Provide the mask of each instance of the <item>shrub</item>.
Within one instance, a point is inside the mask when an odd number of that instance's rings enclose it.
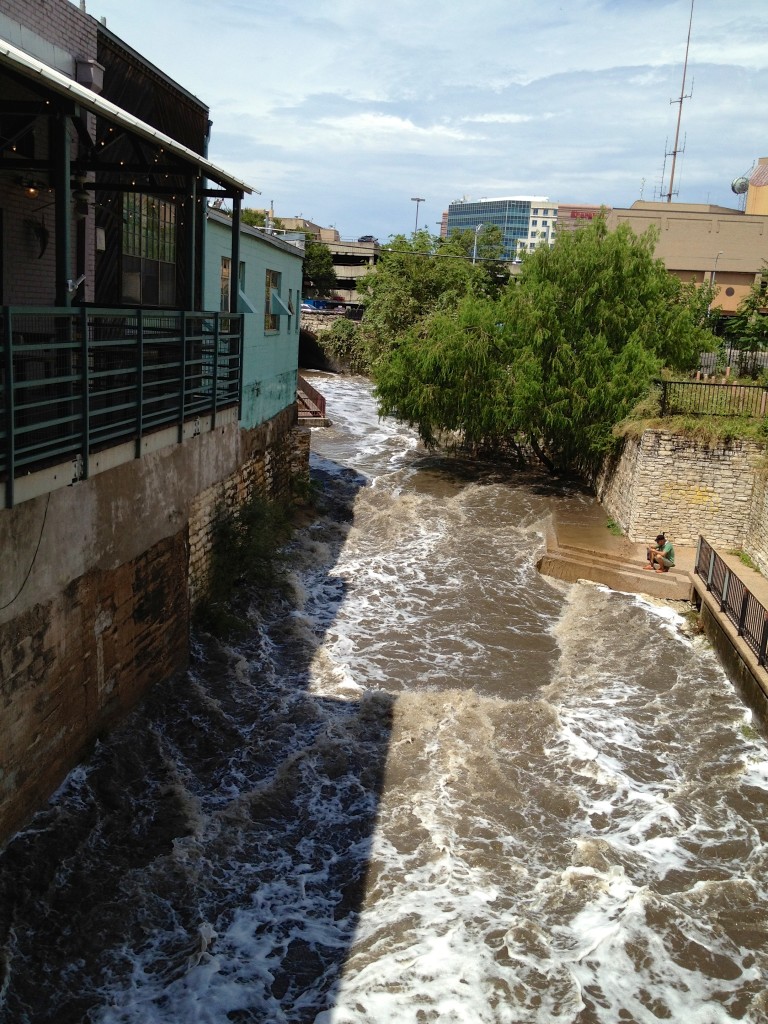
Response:
[[[220,637],[245,632],[247,605],[254,599],[274,591],[282,582],[285,559],[281,549],[289,537],[291,531],[288,507],[255,495],[232,513],[220,509],[213,535],[213,549],[206,596],[197,605],[194,616],[195,626]]]

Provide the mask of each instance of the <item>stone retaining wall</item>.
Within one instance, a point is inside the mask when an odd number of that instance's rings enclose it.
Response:
[[[310,430],[303,427],[294,427],[282,415],[252,430],[243,432],[245,452],[243,461],[232,474],[202,491],[193,501],[189,518],[189,571],[188,580],[190,607],[194,606],[205,592],[212,554],[212,542],[215,526],[220,516],[231,512],[255,494],[275,500],[288,501],[291,496],[292,481],[308,477]]]
[[[694,545],[703,533],[712,543],[730,548],[746,548],[760,537],[765,538],[766,511],[764,496],[760,512],[756,483],[764,449],[752,442],[738,441],[711,446],[659,430],[646,430],[640,438],[627,438],[620,457],[606,466],[595,484],[597,494],[607,512],[622,528],[631,541],[644,541],[663,531],[679,544]]]
[[[768,576],[768,467],[760,467],[755,476],[752,509],[749,526],[745,540],[744,549],[749,553],[764,575]]]
[[[296,427],[294,405],[257,429],[243,432],[233,423],[5,510],[0,509],[0,547],[6,560],[0,579],[0,844],[42,805],[101,732],[115,725],[152,685],[186,668],[189,651],[188,625],[192,600],[204,581],[210,542],[210,512],[221,499],[233,504],[256,490],[271,498],[289,497],[293,477],[308,477],[309,429]]]

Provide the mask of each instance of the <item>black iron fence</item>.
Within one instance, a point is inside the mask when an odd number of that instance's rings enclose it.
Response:
[[[697,381],[679,381],[659,380],[655,382],[661,392],[661,416],[686,415],[739,416],[765,418],[768,413],[768,389],[759,385],[746,385]]]
[[[87,476],[89,454],[126,441],[135,441],[138,456],[145,434],[175,424],[181,441],[185,420],[210,415],[214,425],[217,411],[240,404],[243,316],[223,313],[131,310],[4,307],[0,333],[0,479],[5,482],[5,506],[14,504],[14,478],[66,460],[81,460],[81,476]]]
[[[720,603],[720,609],[736,627],[737,631],[757,657],[758,665],[765,666],[768,647],[768,611],[733,572],[704,537],[699,536],[694,571],[705,583],[707,588]]]
[[[730,346],[726,346],[715,351],[700,353],[699,366],[703,372],[711,374],[722,372],[725,367],[730,367],[735,374],[742,375],[754,375],[759,374],[761,370],[768,370],[768,351],[762,350],[746,350]]]

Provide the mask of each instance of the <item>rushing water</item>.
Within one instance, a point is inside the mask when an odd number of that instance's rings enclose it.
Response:
[[[291,595],[266,614],[254,608],[248,640],[227,646],[201,642],[187,677],[159,687],[119,732],[104,742],[0,858],[1,1024],[182,1024],[240,1022],[340,1024],[624,1024],[669,1021],[697,1024],[768,1021],[768,755],[746,712],[704,640],[687,634],[675,609],[597,586],[560,584],[540,577],[534,566],[547,516],[557,503],[575,517],[590,497],[534,476],[428,457],[406,427],[378,419],[365,381],[321,377],[334,427],[313,433],[313,474],[322,487],[322,511],[292,544]]]

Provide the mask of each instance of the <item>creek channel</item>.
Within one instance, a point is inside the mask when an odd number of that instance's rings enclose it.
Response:
[[[534,566],[554,507],[575,518],[595,500],[583,489],[528,472],[426,453],[410,428],[378,417],[367,380],[318,374],[312,380],[326,396],[332,427],[313,430],[312,473],[320,494],[318,514],[290,542],[288,592],[265,611],[254,604],[246,637],[223,644],[197,637],[189,673],[158,686],[122,726],[104,740],[0,856],[1,1024],[225,1024],[230,1021],[266,1024],[649,1024],[664,1020],[697,1024],[768,1021],[768,750],[704,638],[688,633],[676,607],[582,583],[566,584],[541,577]]]

